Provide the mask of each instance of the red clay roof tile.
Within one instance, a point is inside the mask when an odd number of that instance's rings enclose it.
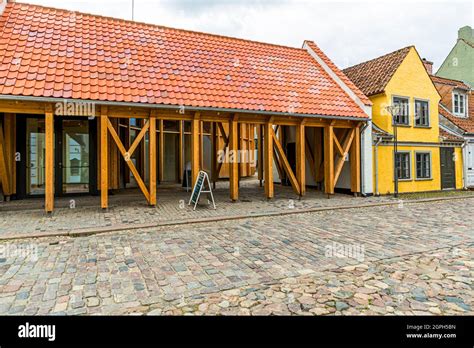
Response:
[[[366,118],[366,114],[305,49],[287,47],[209,34],[188,31],[20,3],[8,3],[0,19],[0,48],[3,53],[0,62],[0,95],[31,95],[37,97],[50,97],[132,102],[237,109],[258,111]],[[329,59],[314,43],[308,41],[314,51],[334,72],[367,106],[371,102]],[[27,83],[34,78],[35,84]]]
[[[374,95],[383,92],[388,83],[413,46],[409,46],[387,54],[382,56],[347,68],[343,70],[344,74],[368,96]]]
[[[468,117],[458,117],[453,115],[448,109],[448,108],[440,103],[439,108],[439,113],[467,133],[474,134],[474,114],[470,114]]]

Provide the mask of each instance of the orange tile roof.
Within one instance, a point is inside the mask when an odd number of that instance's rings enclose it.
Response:
[[[434,75],[430,75],[431,80],[435,83],[448,85],[457,88],[461,89],[468,90],[471,88],[463,82],[461,81],[443,77],[438,76]]]
[[[439,106],[439,113],[467,133],[469,133],[474,134],[474,115],[469,115],[469,117],[462,118],[460,117],[455,116],[444,106],[440,103]]]
[[[8,3],[0,19],[0,95],[65,98],[74,99],[197,107],[329,116],[367,118],[366,114],[305,49],[293,48],[171,28],[20,3]]]
[[[388,83],[413,46],[406,47],[371,60],[343,69],[343,71],[352,82],[368,96],[374,95],[383,92]]]
[[[305,40],[308,45],[335,73],[339,77],[356,95],[365,105],[372,105],[372,103],[368,97],[344,74],[330,59],[313,41]]]
[[[440,127],[439,129],[439,133],[441,137],[445,140],[450,141],[463,142],[464,140],[463,138],[447,131]]]

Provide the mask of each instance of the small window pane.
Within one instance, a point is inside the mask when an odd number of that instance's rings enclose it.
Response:
[[[410,154],[408,153],[397,153],[395,164],[396,170],[396,174],[399,179],[410,179]]]
[[[179,121],[172,121],[164,120],[163,123],[164,131],[171,131],[178,132],[179,130]]]
[[[419,126],[428,126],[429,124],[429,105],[427,101],[423,101],[417,100],[415,102],[415,124]]]
[[[454,111],[455,113],[459,113],[459,96],[458,94],[454,94]]]
[[[428,153],[417,153],[416,156],[416,168],[417,178],[426,179],[432,178],[431,177],[431,167],[430,154]]]
[[[399,106],[399,111],[397,116],[396,114],[394,118],[395,124],[401,124],[408,125],[409,123],[409,99],[407,98],[394,97],[393,100],[393,104],[397,106]]]

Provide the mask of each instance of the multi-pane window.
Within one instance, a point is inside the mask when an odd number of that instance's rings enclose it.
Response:
[[[430,153],[416,153],[416,175],[417,179],[430,179],[431,177],[431,158]]]
[[[410,176],[411,171],[410,166],[410,153],[402,152],[398,152],[395,159],[395,168],[398,179],[410,179],[411,175]]]
[[[418,126],[429,126],[429,105],[428,101],[416,100],[415,101],[415,125]]]
[[[453,92],[453,105],[454,113],[457,115],[464,116],[466,113],[466,95],[464,94],[455,92],[454,94]]]
[[[398,106],[398,111],[396,115],[394,115],[394,123],[397,124],[405,125],[409,125],[409,98],[397,97],[393,97],[393,105]]]

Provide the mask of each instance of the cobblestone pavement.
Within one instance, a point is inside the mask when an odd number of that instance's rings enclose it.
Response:
[[[77,238],[67,237],[32,239],[0,244],[0,314],[174,314],[374,314],[473,314],[474,230],[474,217],[471,212],[472,199],[433,203],[405,204],[400,206],[352,209],[177,226],[128,231]]]
[[[212,209],[205,198],[195,212],[188,204],[190,193],[178,187],[158,188],[158,203],[156,207],[148,207],[143,195],[135,190],[130,190],[110,197],[109,210],[103,211],[100,207],[100,198],[88,196],[78,197],[62,197],[55,200],[55,210],[51,216],[44,213],[42,198],[0,203],[0,237],[6,237],[15,235],[51,231],[68,231],[84,229],[140,224],[150,224],[170,221],[189,220],[202,218],[243,215],[250,215],[323,207],[334,207],[344,205],[356,206],[362,204],[393,201],[392,197],[375,197],[365,198],[342,194],[336,194],[330,200],[322,193],[313,189],[308,190],[307,194],[301,201],[293,192],[291,187],[275,185],[276,199],[267,200],[257,180],[241,181],[240,198],[238,202],[232,203],[229,198],[228,182],[219,182],[217,188],[214,192],[217,206],[217,210]]]

